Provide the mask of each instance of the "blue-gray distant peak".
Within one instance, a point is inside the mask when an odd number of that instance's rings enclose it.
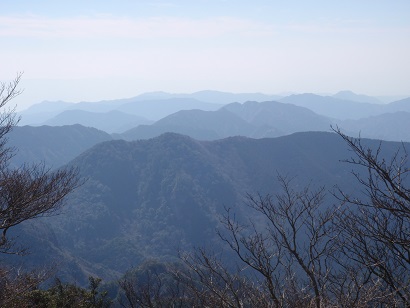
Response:
[[[353,101],[357,102],[375,104],[382,104],[383,102],[378,99],[377,98],[366,95],[361,94],[357,94],[349,90],[345,90],[337,93],[332,96],[335,98]]]

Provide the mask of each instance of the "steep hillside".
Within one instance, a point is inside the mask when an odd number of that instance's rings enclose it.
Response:
[[[179,249],[190,249],[194,246],[208,246],[218,250],[221,244],[214,232],[219,225],[219,218],[224,212],[226,207],[234,207],[237,219],[246,221],[250,214],[244,204],[245,193],[276,193],[279,189],[276,179],[278,174],[296,177],[291,184],[298,189],[309,183],[314,187],[325,185],[330,190],[337,184],[348,192],[359,192],[360,188],[356,186],[350,173],[353,166],[339,162],[352,155],[340,137],[331,133],[310,132],[277,138],[255,139],[235,137],[214,141],[198,141],[188,137],[169,133],[153,139],[130,142],[119,140],[100,143],[73,160],[70,165],[77,166],[87,182],[72,195],[61,215],[23,226],[20,236],[31,248],[32,254],[26,260],[37,265],[59,263],[60,274],[67,279],[85,282],[87,275],[94,274],[109,280],[148,258],[169,259],[175,257]],[[385,142],[382,147],[387,156],[392,155],[400,143]],[[379,141],[365,140],[366,145],[377,148]],[[329,205],[336,201],[329,197]]]

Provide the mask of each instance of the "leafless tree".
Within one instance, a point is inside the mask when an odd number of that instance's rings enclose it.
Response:
[[[361,195],[351,196],[341,189],[335,194],[340,202],[336,206],[325,197],[325,187],[313,191],[309,186],[299,191],[293,188],[291,178],[278,176],[283,191],[275,195],[248,195],[248,207],[258,213],[258,225],[254,216],[247,222],[239,222],[229,208],[221,221],[224,228],[217,233],[237,258],[238,263],[232,261],[228,266],[219,255],[199,248],[192,253],[183,253],[180,257],[189,270],[174,271],[174,278],[185,290],[178,296],[192,307],[383,307],[410,307],[410,301],[410,192],[409,188],[407,152],[405,144],[392,155],[384,155],[381,145],[374,150],[364,145],[365,141],[345,136],[339,129],[335,130],[353,151],[355,156],[345,162],[366,168],[367,173],[354,172]],[[159,291],[163,286],[158,276],[154,275],[148,285]],[[159,303],[159,293],[144,292]]]
[[[307,187],[299,191],[293,190],[290,179],[279,176],[278,180],[282,186],[282,193],[273,196],[249,195],[247,205],[262,217],[263,224],[255,224],[255,216],[246,223],[239,222],[229,208],[222,219],[223,229],[217,233],[238,259],[236,267],[232,265],[228,266],[213,254],[198,248],[195,253],[182,255],[182,260],[190,269],[189,273],[184,272],[179,278],[191,291],[191,296],[200,300],[201,306],[226,307],[326,307],[332,302],[328,290],[331,279],[334,260],[332,256],[337,247],[335,239],[338,230],[333,229],[333,221],[338,209],[333,207],[326,207],[324,203],[325,194],[324,187],[314,191]]]
[[[13,239],[8,237],[8,230],[25,221],[55,213],[63,204],[65,197],[74,189],[81,184],[77,170],[71,168],[61,169],[53,172],[45,168],[43,164],[33,165],[24,165],[18,168],[10,168],[9,162],[14,150],[7,147],[7,133],[18,123],[19,118],[15,116],[14,108],[7,108],[7,104],[15,97],[21,93],[18,87],[21,77],[20,73],[11,83],[0,83],[0,203],[0,253],[15,254],[20,254],[25,251],[25,247],[18,247]],[[44,271],[34,272],[28,272],[14,268],[9,268],[5,265],[0,265],[0,306],[13,306],[16,300],[21,304],[24,300],[26,293],[36,288],[45,278]]]
[[[335,248],[333,238],[336,234],[332,228],[332,223],[336,210],[331,207],[325,207],[324,202],[325,192],[323,187],[313,192],[308,186],[300,191],[293,190],[290,179],[280,176],[278,178],[283,192],[274,196],[248,196],[248,206],[261,214],[266,222],[264,229],[258,228],[251,220],[248,226],[240,225],[229,213],[223,220],[227,233],[219,232],[220,236],[236,254],[242,262],[250,267],[262,277],[261,283],[270,297],[271,306],[278,307],[292,306],[321,307],[327,298],[325,296],[332,264],[330,256]]]
[[[42,165],[24,165],[15,169],[10,168],[8,163],[12,152],[6,145],[7,139],[7,133],[17,124],[19,119],[15,117],[14,108],[10,109],[6,109],[6,105],[15,97],[22,92],[17,88],[21,78],[20,73],[11,83],[0,83],[0,106],[1,110],[0,117],[0,230],[2,233],[0,239],[0,252],[7,253],[13,253],[17,252],[13,248],[14,243],[7,236],[7,231],[11,228],[25,221],[38,217],[52,214],[61,207],[66,196],[75,188],[80,184],[76,170],[72,168],[63,169],[53,172],[47,169]]]
[[[9,131],[18,123],[19,119],[14,112],[15,108],[6,107],[9,102],[14,98],[22,93],[22,90],[18,90],[18,85],[21,79],[22,74],[20,72],[13,81],[9,83],[1,82],[0,85],[0,166],[7,163],[7,162],[10,157],[10,149],[6,147],[7,140],[6,136]]]
[[[248,224],[238,222],[229,208],[222,221],[225,230],[219,232],[220,237],[237,256],[242,265],[233,271],[217,258],[201,249],[192,254],[184,255],[183,260],[192,271],[185,278],[185,283],[191,288],[193,297],[201,299],[201,303],[208,306],[227,307],[253,307],[257,298],[257,307],[399,307],[408,306],[408,235],[409,229],[405,213],[406,205],[405,196],[397,197],[393,193],[402,195],[405,188],[401,186],[387,194],[375,179],[376,175],[372,174],[367,177],[369,182],[361,181],[361,185],[368,188],[371,193],[368,203],[352,198],[342,192],[342,203],[338,206],[324,203],[325,193],[324,187],[313,192],[308,186],[300,191],[294,190],[288,178],[279,176],[278,179],[282,186],[282,193],[272,196],[248,196],[248,206],[260,213],[264,219],[263,228],[255,223],[255,218],[251,219]],[[397,171],[402,178],[395,180],[404,185],[403,175],[408,171],[404,166],[405,159],[400,158],[400,164],[388,169]],[[353,150],[357,155],[372,152],[362,146]],[[388,176],[389,172],[382,168],[382,176]],[[393,165],[398,159],[398,153],[392,159]],[[381,161],[377,161],[377,166],[384,166]],[[400,213],[396,212],[394,208],[400,208]],[[392,183],[391,179],[386,183]]]
[[[53,172],[45,169],[40,165],[24,166],[17,169],[0,169],[0,229],[2,233],[0,240],[0,252],[7,253],[12,253],[16,252],[13,248],[15,243],[7,238],[7,231],[11,228],[27,220],[46,215],[51,215],[63,205],[64,198],[79,184],[76,169],[63,169]]]
[[[353,172],[363,193],[363,197],[351,196],[339,189],[337,196],[345,205],[345,210],[339,217],[337,224],[342,233],[341,239],[343,239],[342,252],[352,261],[359,265],[369,273],[369,279],[373,281],[377,280],[381,289],[388,290],[385,296],[394,298],[398,306],[402,305],[410,306],[410,184],[408,176],[409,170],[408,154],[404,144],[392,155],[387,156],[383,153],[381,144],[374,150],[364,145],[362,140],[349,137],[344,134],[338,128],[334,131],[341,136],[353,152],[354,156],[345,162],[362,167],[367,170],[366,176]]]
[[[409,171],[405,144],[386,160],[380,144],[375,150],[364,145],[365,141],[348,137],[336,129],[336,133],[342,137],[355,155],[345,162],[366,168],[367,173],[354,172],[362,194],[353,197],[341,189],[335,194],[340,202],[327,202],[324,187],[313,191],[309,186],[301,190],[294,190],[291,178],[278,176],[283,191],[275,195],[248,195],[247,204],[258,216],[252,215],[248,222],[239,222],[229,208],[221,221],[224,227],[218,233],[233,255],[237,257],[237,262],[224,262],[220,254],[210,253],[200,248],[191,253],[183,253],[180,257],[188,269],[174,271],[174,279],[184,287],[183,297],[190,307],[388,307],[410,307],[410,301],[410,246],[410,182],[406,176]],[[163,286],[156,275],[148,285],[158,290]]]
[[[1,267],[0,270],[0,307],[29,307],[29,302],[28,298],[31,291],[37,289],[38,285],[45,280],[48,276],[48,271],[37,271],[27,272],[16,268],[8,269]]]
[[[268,307],[269,303],[269,297],[262,288],[248,277],[248,266],[241,265],[236,267],[232,264],[228,267],[215,253],[211,253],[203,249],[198,249],[194,252],[181,254],[180,257],[188,268],[187,270],[175,272],[175,279],[180,282],[187,288],[186,293],[188,297],[193,299],[192,303],[197,307]]]
[[[188,296],[184,285],[177,279],[175,279],[174,273],[180,272],[175,265],[169,263],[165,264],[152,261],[148,261],[137,268],[125,274],[118,282],[120,289],[118,300],[121,307],[128,307],[133,308],[140,307],[144,307],[148,308],[153,307],[194,307],[193,301],[194,297]]]

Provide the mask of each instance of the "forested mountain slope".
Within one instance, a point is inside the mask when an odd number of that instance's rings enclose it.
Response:
[[[75,191],[60,215],[27,224],[20,229],[22,242],[31,247],[32,254],[24,260],[37,264],[50,264],[58,260],[59,273],[68,280],[83,281],[90,273],[110,280],[148,258],[168,259],[175,258],[179,249],[188,250],[195,246],[207,246],[217,250],[221,243],[214,232],[219,225],[219,219],[227,207],[234,207],[238,219],[245,220],[250,214],[244,203],[246,193],[276,193],[279,189],[276,179],[278,174],[296,178],[291,183],[298,189],[309,183],[315,187],[325,185],[331,191],[337,184],[346,191],[358,193],[360,188],[356,185],[350,172],[354,166],[339,162],[351,156],[344,141],[337,134],[313,132],[295,134],[277,138],[255,139],[235,137],[214,141],[198,141],[186,136],[169,133],[153,139],[130,142],[118,140],[99,143],[73,160],[69,165],[78,167],[82,177],[87,179],[86,183]],[[388,158],[401,143],[385,142],[382,151]],[[379,146],[379,141],[365,140],[365,144],[375,148]],[[329,194],[329,206],[336,202]]]

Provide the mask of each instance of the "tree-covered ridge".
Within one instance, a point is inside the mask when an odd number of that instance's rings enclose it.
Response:
[[[239,136],[213,141],[199,141],[183,135],[167,133],[153,139],[134,141],[114,140],[98,143],[98,139],[107,136],[96,130],[77,126],[56,129],[66,137],[66,146],[77,144],[84,149],[97,143],[66,166],[53,172],[42,164],[24,164],[17,168],[10,164],[12,149],[7,148],[5,136],[14,125],[13,113],[4,112],[0,118],[1,200],[0,248],[2,264],[0,302],[7,306],[67,306],[104,307],[115,303],[132,307],[149,306],[282,307],[365,306],[388,303],[400,307],[409,303],[408,246],[410,236],[408,232],[409,203],[408,156],[409,144],[377,141],[347,137],[338,128],[332,133],[299,133],[278,138],[252,139]],[[270,126],[271,117],[266,107],[274,104],[248,103],[241,106],[231,105],[239,119]],[[19,271],[20,259],[5,256],[25,251],[15,247],[18,238],[20,247],[31,247],[31,256],[24,259],[24,272]],[[0,87],[0,107],[13,97],[17,80],[8,87]],[[207,118],[187,112],[179,112],[188,114],[187,123],[206,127]],[[227,110],[220,109],[220,129],[230,128],[224,121]],[[53,285],[41,285],[47,277],[60,276]],[[105,285],[109,293],[100,290],[101,277],[112,283]],[[76,187],[76,192],[67,199],[67,206],[60,212],[65,197]],[[179,116],[169,116],[167,122],[180,125]],[[54,219],[33,219],[58,213]],[[85,285],[88,280],[89,290],[77,285]],[[303,110],[310,116],[315,116],[311,111]]]
[[[195,140],[189,137],[170,133],[153,139],[129,142],[117,140],[100,143],[73,160],[70,165],[77,167],[87,182],[73,194],[63,212],[52,220],[45,222],[41,239],[42,245],[32,247],[31,260],[38,262],[44,254],[49,263],[57,258],[64,261],[61,268],[66,279],[85,279],[91,273],[106,279],[117,277],[130,267],[138,264],[147,258],[174,259],[179,249],[189,249],[195,246],[205,245],[216,248],[221,245],[215,233],[226,207],[237,207],[236,215],[240,219],[250,216],[249,209],[243,206],[246,193],[271,193],[279,190],[276,180],[278,173],[295,177],[293,184],[299,187],[311,182],[318,186],[326,185],[330,191],[336,183],[350,193],[360,190],[351,180],[351,166],[339,162],[350,155],[343,141],[334,133],[301,133],[278,138],[255,139],[235,137],[210,142]],[[392,154],[399,144],[385,142],[385,156]],[[29,240],[34,243],[39,240],[35,232],[30,232]],[[366,145],[378,147],[378,141],[364,140]],[[44,241],[55,242],[51,246],[44,245]],[[26,226],[29,231],[40,227]]]

